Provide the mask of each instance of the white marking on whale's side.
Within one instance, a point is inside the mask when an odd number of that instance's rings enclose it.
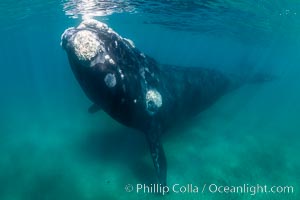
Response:
[[[117,82],[115,75],[111,73],[109,73],[105,76],[104,80],[106,84],[109,88],[111,88],[116,87],[114,86],[118,83]]]
[[[160,93],[156,90],[155,89],[151,89],[147,91],[146,96],[146,106],[147,112],[151,115],[155,114],[162,105],[162,97]]]

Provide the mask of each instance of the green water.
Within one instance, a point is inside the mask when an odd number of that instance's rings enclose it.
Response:
[[[159,1],[104,1],[109,4],[89,4],[95,1],[39,1],[17,2],[6,0],[0,3],[1,40],[0,54],[0,200],[58,200],[63,199],[86,200],[161,199],[264,199],[281,200],[299,199],[300,177],[299,136],[300,90],[299,24],[300,6],[298,1]],[[165,134],[162,138],[168,162],[168,183],[170,187],[175,184],[185,185],[192,184],[199,187],[199,193],[176,193],[172,191],[165,196],[136,190],[136,184],[150,184],[156,181],[155,172],[145,139],[143,134],[120,125],[103,112],[92,115],[86,111],[92,103],[87,99],[73,76],[65,53],[60,46],[60,36],[66,28],[77,25],[85,14],[93,15],[98,19],[107,23],[120,34],[133,40],[138,48],[160,62],[185,66],[212,66],[224,70],[252,67],[259,72],[268,72],[278,77],[270,83],[247,85],[225,96],[211,107],[193,119],[180,124]],[[250,192],[244,194],[211,192],[208,188],[212,183],[221,186],[257,185],[278,186],[293,186],[293,193],[258,193],[252,196]],[[126,192],[124,188],[128,184],[134,185],[134,191]],[[77,5],[92,5],[83,8]]]

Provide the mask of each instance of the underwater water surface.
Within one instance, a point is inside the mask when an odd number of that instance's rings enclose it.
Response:
[[[300,199],[300,119],[300,2],[296,0],[207,0],[123,1],[71,0],[27,1],[1,0],[0,5],[0,194],[0,200],[34,200],[63,199],[86,200],[152,199]],[[60,37],[65,29],[77,25],[85,18],[93,18],[106,23],[121,35],[134,41],[136,47],[161,63],[184,66],[217,68],[223,71],[250,70],[274,75],[274,80],[261,84],[252,84],[246,85],[226,95],[202,113],[167,132],[162,138],[168,162],[168,185],[174,184],[199,186],[199,192],[171,192],[164,196],[147,192],[128,192],[124,189],[127,184],[150,184],[156,181],[155,172],[143,133],[124,127],[103,112],[91,115],[87,111],[91,103],[80,88],[71,71],[66,54],[60,46]],[[212,184],[227,186],[249,185],[286,186],[293,186],[293,193],[225,193],[201,191],[203,186]]]

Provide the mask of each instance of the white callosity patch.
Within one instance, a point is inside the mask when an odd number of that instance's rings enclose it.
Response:
[[[149,114],[153,115],[154,114],[155,114],[162,105],[162,97],[160,93],[156,90],[154,89],[150,89],[152,90],[148,90],[146,94],[146,108]]]
[[[87,30],[81,30],[83,31],[78,31],[74,36],[73,41],[73,45],[75,53],[79,60],[89,61],[97,55],[101,48],[101,43],[95,34],[95,33],[92,32]]]
[[[109,73],[105,76],[104,80],[106,84],[109,88],[116,87],[114,86],[118,83],[117,82],[115,75],[111,73]]]
[[[109,63],[113,65],[115,65],[115,63],[113,59],[109,59]]]
[[[124,38],[124,42],[125,41],[133,48],[135,48],[134,42],[131,40],[127,38]]]
[[[104,48],[104,44],[100,37],[102,33],[105,34],[109,34],[111,38],[113,34],[117,39],[115,42],[116,48],[118,45],[118,40],[123,40],[123,38],[105,24],[94,19],[86,19],[75,29],[79,30],[72,38],[72,44],[74,47],[75,53],[79,60],[90,61],[90,66],[92,67],[99,63],[107,62],[112,65],[116,65],[116,61],[109,56],[109,47]],[[90,29],[97,31],[95,32],[87,30]]]
[[[109,60],[110,58],[110,56],[109,55],[105,55],[105,60]]]
[[[121,69],[119,67],[118,71],[122,80],[123,80],[125,76],[124,75]]]
[[[100,30],[104,30],[102,31],[108,30],[108,26],[105,24],[94,19],[87,19],[83,21],[77,28],[81,29],[82,28],[88,28],[86,27],[94,28]]]
[[[116,36],[120,39],[122,39],[122,37],[115,32],[115,31],[108,27],[108,25],[104,23],[98,21],[94,19],[87,19],[85,20],[76,28],[80,29],[89,28],[96,29],[100,31],[106,32],[110,34],[114,34]]]
[[[105,54],[105,60],[107,60],[110,64],[115,65],[115,63],[113,59],[107,54],[106,56]]]

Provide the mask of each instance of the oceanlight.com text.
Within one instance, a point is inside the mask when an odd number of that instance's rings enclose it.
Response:
[[[205,193],[218,194],[248,194],[252,196],[259,194],[276,194],[274,193],[283,194],[294,194],[294,187],[286,185],[287,186],[272,186],[257,184],[252,185],[250,184],[234,185],[228,186],[230,185],[206,184],[199,185],[193,184],[179,184],[175,184],[166,186],[159,184],[135,184],[137,185],[128,184],[124,187],[126,192],[134,192],[138,194],[144,193],[155,193],[164,195],[168,193],[174,193],[201,194]]]

